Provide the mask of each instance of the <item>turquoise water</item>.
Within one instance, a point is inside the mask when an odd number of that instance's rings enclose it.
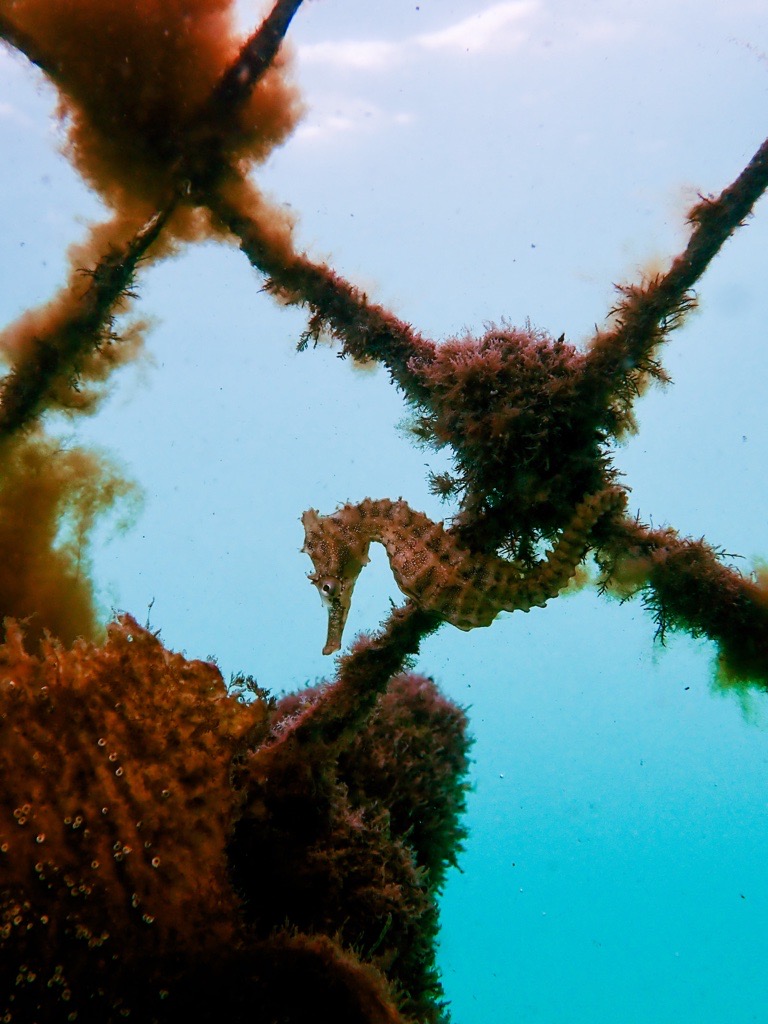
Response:
[[[511,38],[479,59],[417,41],[483,9],[480,3],[422,4],[423,25],[410,5],[394,3],[384,19],[329,1],[311,5],[296,30],[298,72],[310,105],[305,127],[266,166],[260,179],[299,216],[299,239],[433,337],[443,337],[506,316],[584,340],[613,304],[611,285],[678,251],[684,238],[683,213],[699,190],[717,192],[735,176],[768,132],[765,21],[759,5],[686,4],[579,7],[578,32],[557,3],[521,6],[522,45]],[[468,710],[475,742],[466,849],[443,894],[440,961],[456,1024],[495,1020],[534,1024],[747,1024],[766,1020],[762,948],[768,916],[768,885],[763,867],[768,799],[768,702],[758,693],[743,703],[713,691],[712,647],[680,636],[662,650],[639,602],[621,606],[587,591],[465,635],[447,626],[424,645],[417,664]],[[301,547],[300,512],[365,497],[402,497],[437,518],[451,513],[427,492],[424,468],[442,469],[439,459],[413,448],[398,425],[406,412],[383,372],[359,373],[326,349],[295,354],[303,316],[277,308],[236,250],[207,243],[141,275],[135,314],[152,318],[145,359],[121,372],[110,401],[89,421],[59,424],[61,434],[110,450],[144,491],[144,505],[127,534],[100,531],[93,562],[106,619],[114,607],[151,620],[168,645],[196,657],[216,655],[225,673],[243,670],[276,691],[295,689],[332,671],[320,653],[325,627]],[[766,386],[768,210],[764,201],[700,283],[701,308],[669,344],[665,358],[675,386],[646,395],[639,404],[640,431],[616,457],[642,516],[743,555],[743,568],[768,555]],[[63,279],[66,249],[102,211],[58,152],[51,91],[22,64],[0,55],[0,236],[3,246],[0,303],[3,323],[48,297]],[[380,548],[358,586],[349,632],[375,628],[397,595]],[[382,68],[340,62],[311,47],[343,38],[402,45]]]
[[[766,884],[760,864],[765,837],[765,729],[746,723],[737,706],[707,692],[705,653],[683,640],[655,659],[650,649],[647,623],[626,608],[606,609],[581,596],[571,599],[568,611],[516,631],[529,654],[497,665],[491,685],[472,680],[473,722],[477,738],[476,789],[470,807],[472,833],[461,876],[452,878],[444,902],[443,960],[457,1020],[478,1022],[491,1018],[532,1021],[762,1021],[763,975],[756,955],[766,919]],[[459,663],[464,680],[474,674],[470,661]]]

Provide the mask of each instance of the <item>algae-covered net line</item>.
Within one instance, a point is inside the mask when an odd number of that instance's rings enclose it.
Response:
[[[0,612],[6,621],[0,680],[3,780],[0,790],[0,1009],[8,1020],[307,1020],[320,1013],[339,1021],[442,1021],[448,1016],[435,958],[438,896],[462,844],[469,743],[467,713],[442,696],[430,678],[409,672],[425,638],[495,626],[499,612],[525,613],[591,581],[601,594],[641,599],[654,615],[662,641],[672,630],[713,642],[721,681],[761,691],[768,687],[768,584],[760,568],[741,567],[710,538],[687,537],[670,526],[647,525],[617,464],[616,450],[636,428],[636,401],[653,382],[667,382],[663,358],[706,285],[705,272],[768,187],[768,142],[762,143],[737,177],[691,205],[686,240],[664,269],[621,287],[617,304],[584,345],[531,326],[487,325],[483,332],[433,340],[300,245],[292,213],[268,197],[258,178],[280,145],[290,146],[302,107],[284,41],[302,0],[278,0],[250,35],[238,32],[227,0],[112,5],[100,0],[13,0],[0,14],[0,37],[56,87],[68,160],[109,211],[70,252],[67,281],[51,299],[14,319],[0,335],[6,371],[0,385]],[[417,441],[447,457],[446,469],[430,474],[430,490],[452,503],[444,523],[413,509],[406,494],[336,495],[339,508],[303,509],[309,576],[328,610],[327,654],[340,649],[354,588],[373,541],[383,544],[403,603],[345,648],[328,681],[277,701],[246,675],[226,686],[215,664],[175,655],[129,614],[106,625],[95,598],[88,544],[101,516],[117,503],[129,508],[136,491],[105,455],[61,441],[61,414],[74,424],[100,410],[121,368],[152,347],[150,323],[124,324],[127,310],[141,313],[142,283],[160,262],[211,240],[241,250],[270,301],[301,310],[305,321],[295,340],[305,362],[327,340],[352,364],[382,364],[407,406]],[[452,36],[421,34],[408,45],[423,53]],[[270,569],[256,583],[254,601],[269,601]],[[245,345],[267,345],[255,326]]]

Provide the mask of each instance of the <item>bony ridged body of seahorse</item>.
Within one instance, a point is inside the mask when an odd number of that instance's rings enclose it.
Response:
[[[435,613],[462,630],[489,625],[500,611],[528,610],[535,606],[541,607],[568,584],[589,547],[589,534],[599,518],[611,510],[623,508],[626,496],[620,487],[609,487],[580,501],[571,520],[545,558],[531,566],[466,549],[451,530],[412,510],[405,501],[365,499],[357,505],[347,504],[326,517],[311,508],[301,516],[305,531],[304,552],[310,555],[316,571],[307,577],[316,587],[328,611],[328,632],[323,654],[330,654],[339,649],[355,583],[363,566],[369,562],[368,552],[371,541],[379,541],[385,548],[398,588],[421,608]]]

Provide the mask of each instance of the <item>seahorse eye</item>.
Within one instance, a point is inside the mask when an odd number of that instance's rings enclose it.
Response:
[[[341,583],[337,578],[329,577],[324,577],[313,581],[318,590],[319,594],[324,605],[330,610],[331,606],[341,589]]]

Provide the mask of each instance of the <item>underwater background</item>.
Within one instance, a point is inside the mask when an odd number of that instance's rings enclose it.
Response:
[[[768,29],[763,2],[695,3],[439,2],[318,0],[301,10],[290,33],[306,113],[297,130],[256,174],[261,184],[296,215],[298,241],[428,336],[442,339],[504,319],[583,342],[616,303],[613,285],[662,268],[686,241],[684,215],[699,193],[717,193],[736,176],[768,132]],[[761,861],[766,845],[768,710],[765,694],[717,691],[711,645],[675,635],[661,648],[639,600],[622,605],[588,589],[464,635],[446,624],[423,644],[416,666],[468,711],[474,741],[466,848],[442,895],[441,969],[455,1024],[502,1020],[541,1024],[763,1021],[766,989],[760,953],[768,916],[768,887]],[[400,497],[439,520],[453,511],[428,492],[427,472],[445,469],[438,455],[415,447],[404,427],[408,412],[382,370],[357,370],[327,347],[295,352],[306,317],[260,292],[261,282],[236,248],[205,242],[140,273],[132,316],[151,319],[144,356],[120,372],[111,397],[89,421],[59,421],[61,439],[105,448],[143,492],[126,531],[113,519],[97,529],[92,568],[105,614],[126,609],[191,658],[216,658],[225,676],[244,671],[275,692],[295,690],[330,675],[332,662],[321,655],[325,624],[302,547],[301,511],[370,497]],[[707,271],[698,289],[700,305],[663,351],[672,386],[652,389],[637,405],[639,432],[617,453],[633,512],[744,557],[740,567],[768,557],[766,377],[768,354],[768,209],[764,200]],[[0,52],[0,312],[3,324],[46,299],[64,280],[67,249],[104,210],[61,154],[53,89],[5,49]],[[346,636],[374,628],[399,596],[380,547],[358,586]],[[238,6],[246,29],[262,10],[244,1]]]

